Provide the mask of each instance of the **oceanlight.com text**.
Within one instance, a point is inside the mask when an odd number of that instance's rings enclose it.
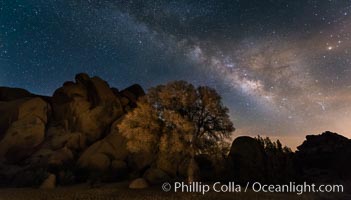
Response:
[[[249,182],[244,185],[240,185],[233,182],[226,183],[216,182],[212,184],[207,184],[200,182],[184,183],[186,182],[176,182],[172,183],[164,183],[162,186],[162,190],[166,192],[175,191],[173,192],[192,193],[200,193],[204,195],[209,192],[224,193],[235,193],[251,191],[255,192],[272,193],[294,193],[298,195],[305,193],[340,193],[345,191],[343,185],[339,185],[325,184],[319,185],[312,183],[310,184],[306,182],[299,184],[294,182],[290,182],[287,184],[263,184],[259,182],[249,183]]]

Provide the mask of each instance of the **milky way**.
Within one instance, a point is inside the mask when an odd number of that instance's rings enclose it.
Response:
[[[84,72],[102,77],[115,87],[123,88],[136,82],[147,88],[173,80],[186,80],[198,85],[208,85],[217,89],[223,98],[224,103],[229,107],[233,121],[237,130],[234,135],[265,135],[276,138],[293,147],[302,142],[304,134],[317,134],[327,130],[338,132],[346,136],[351,136],[351,61],[351,1],[262,1],[184,1],[108,1],[65,1],[41,0],[35,1],[5,0],[0,3],[0,85],[25,88],[36,93],[49,95],[65,81],[72,79],[77,72]]]

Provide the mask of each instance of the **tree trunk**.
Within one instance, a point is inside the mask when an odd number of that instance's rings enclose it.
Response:
[[[187,174],[188,172],[188,183],[192,183],[194,181],[195,177],[196,162],[195,159],[195,151],[193,143],[193,141],[191,141],[190,150],[190,161],[188,167]]]

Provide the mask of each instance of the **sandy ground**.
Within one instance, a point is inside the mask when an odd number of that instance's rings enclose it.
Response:
[[[59,187],[55,189],[49,190],[29,188],[18,188],[0,189],[0,200],[76,200],[133,200],[147,200],[180,199],[213,199],[220,200],[218,199],[253,200],[257,200],[261,199],[266,200],[293,200],[297,199],[308,200],[322,200],[326,199],[335,200],[351,200],[351,195],[345,194],[305,194],[301,195],[291,194],[255,193],[251,191],[244,193],[216,193],[212,192],[204,195],[191,193],[185,193],[163,192],[160,187],[154,187],[142,190],[136,190],[128,189],[128,183],[119,183],[113,184],[103,185],[98,188],[91,188],[86,185],[79,185],[63,187]]]

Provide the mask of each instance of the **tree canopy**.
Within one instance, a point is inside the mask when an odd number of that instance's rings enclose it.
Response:
[[[161,151],[176,152],[189,155],[190,147],[197,153],[203,153],[219,144],[233,132],[234,128],[229,116],[227,108],[222,104],[220,95],[214,89],[204,86],[195,88],[193,85],[184,81],[175,81],[165,85],[161,85],[151,88],[147,94],[137,102],[137,108],[127,114],[118,127],[123,135],[128,139],[127,147],[130,151],[135,153],[144,151],[156,154]]]

